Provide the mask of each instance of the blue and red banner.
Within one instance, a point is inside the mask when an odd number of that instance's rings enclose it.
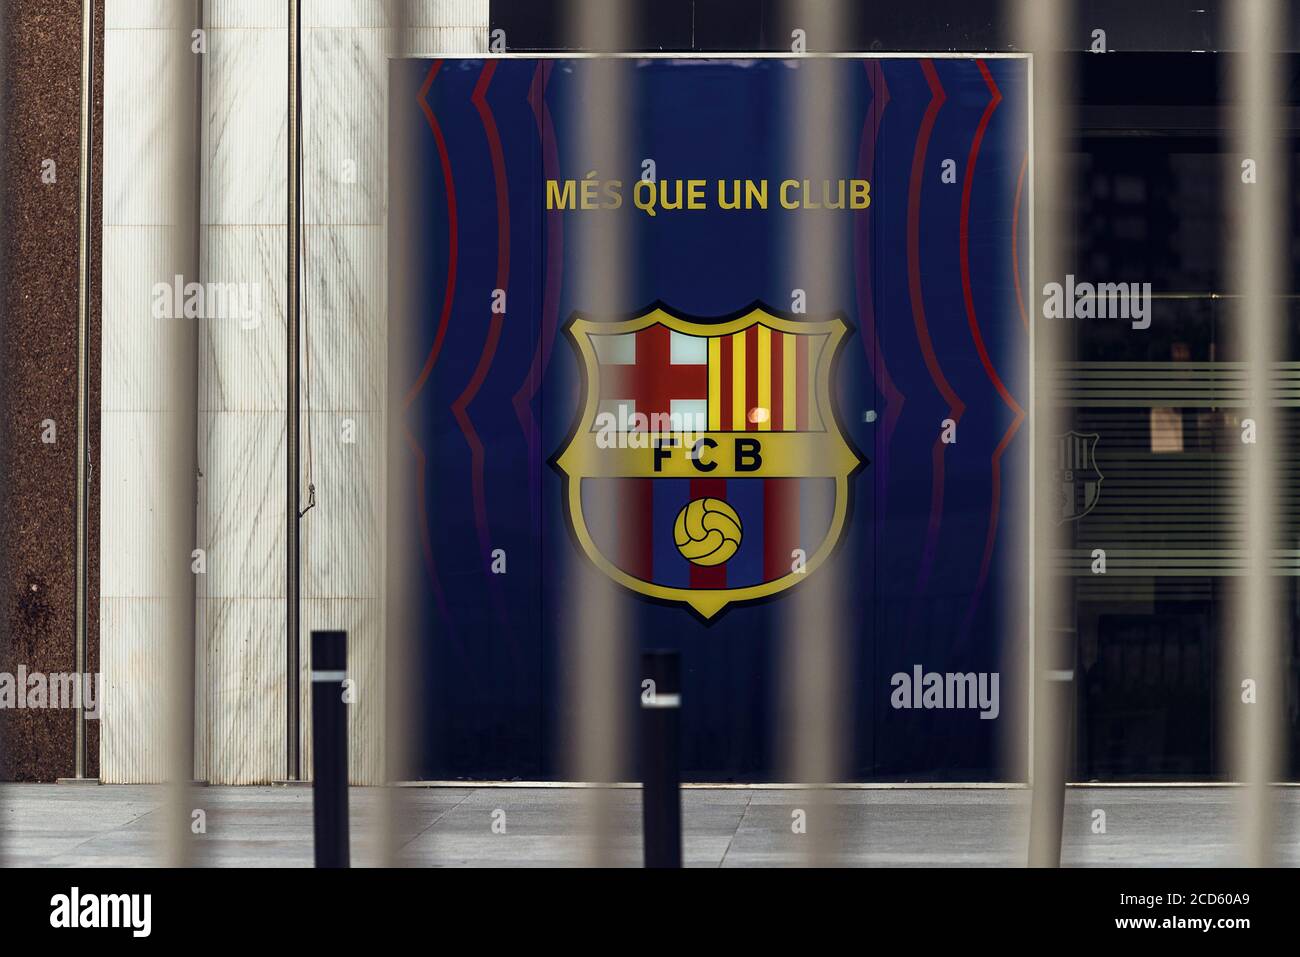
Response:
[[[834,562],[849,634],[854,779],[991,780],[1005,777],[1004,723],[1023,720],[1027,509],[1029,232],[1028,71],[1024,58],[835,58],[842,135],[827,182],[807,184],[791,141],[796,59],[624,58],[633,169],[603,172],[589,207],[581,187],[592,167],[577,145],[587,58],[395,60],[390,75],[390,123],[410,149],[392,150],[388,201],[407,268],[390,276],[391,322],[404,325],[389,371],[405,400],[391,417],[407,455],[390,465],[389,520],[419,528],[397,574],[418,594],[425,778],[544,778],[561,775],[566,626],[576,564],[597,568],[621,611],[608,639],[639,648],[674,647],[683,654],[683,771],[689,780],[775,781],[781,680],[784,603],[805,577]],[[580,248],[617,216],[633,251],[614,308],[582,301]],[[811,289],[794,274],[790,248],[809,205],[847,265],[829,287]],[[897,675],[1000,675],[998,708],[953,707],[951,697],[897,696]],[[682,184],[680,208],[645,209],[642,158],[653,158],[661,203],[671,182]],[[629,715],[636,710],[639,676],[627,674]]]

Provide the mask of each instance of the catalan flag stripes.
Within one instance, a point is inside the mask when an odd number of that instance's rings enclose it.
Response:
[[[805,431],[822,429],[813,389],[816,363],[826,337],[781,333],[761,324],[730,335],[711,337],[708,341],[708,426],[711,431]]]

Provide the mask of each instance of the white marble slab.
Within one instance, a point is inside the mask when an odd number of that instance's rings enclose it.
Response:
[[[285,29],[288,24],[288,0],[273,2],[269,0],[205,0],[205,15],[209,28],[236,28]],[[304,15],[318,0],[301,0]]]
[[[105,0],[104,22],[106,31],[125,29],[157,29],[162,27],[186,25],[193,21],[193,5],[182,0]]]
[[[242,295],[240,315],[227,318],[212,318],[202,322],[202,369],[199,411],[285,411],[287,401],[286,380],[286,226],[206,226],[204,284],[233,284]],[[254,317],[244,319],[242,303],[247,302]]]
[[[379,410],[386,392],[384,381],[387,341],[385,326],[386,284],[383,279],[387,237],[381,225],[342,226],[306,226],[303,252],[307,266],[303,296],[303,323],[305,344],[304,393],[314,410]]]
[[[207,550],[206,594],[213,598],[252,599],[281,598],[285,596],[285,433],[283,412],[212,412],[202,417],[205,441],[200,457],[207,502],[205,546]]]
[[[386,170],[386,115],[384,108],[390,31],[373,29],[314,29],[307,31],[304,41],[304,210],[306,223],[378,224],[384,222]]]
[[[287,125],[288,71],[287,33],[282,29],[214,29],[209,32],[207,83],[204,95],[208,140],[206,224],[283,225],[287,218]]]
[[[303,550],[302,573],[304,597],[370,598],[382,595],[382,537],[380,527],[382,491],[379,485],[379,469],[385,445],[380,414],[373,412],[312,412],[311,422],[317,506],[303,518]],[[343,439],[348,433],[355,440],[350,443]]]
[[[106,598],[152,598],[165,594],[165,556],[158,546],[164,521],[161,464],[155,450],[160,444],[157,438],[164,427],[163,413],[140,411],[117,411],[105,409],[101,411],[101,537],[100,594]]]
[[[394,24],[397,13],[404,5],[409,27],[434,26],[476,28],[488,24],[489,0],[311,0],[303,6],[303,27],[387,27]]]
[[[166,342],[162,324],[175,320],[154,318],[153,312],[155,285],[161,282],[171,284],[171,277],[183,268],[179,232],[175,227],[105,225],[103,234],[102,329],[102,365],[101,408],[116,411],[163,409],[165,401]]]
[[[285,763],[285,603],[282,597],[257,600],[204,600],[209,639],[206,660],[207,681],[208,779],[212,784],[256,784],[282,779]]]
[[[166,633],[167,613],[165,599],[100,595],[100,660],[103,707],[99,723],[101,748],[100,776],[103,783],[151,783],[166,780],[164,709],[160,707],[157,690],[165,682],[164,659],[158,652],[160,637]]]
[[[174,221],[167,206],[176,189],[176,168],[170,164],[156,162],[176,120],[167,114],[157,93],[176,69],[175,59],[193,57],[179,32],[158,29],[108,30],[105,34],[105,119],[103,135],[103,215],[105,225],[143,225],[166,224]],[[75,167],[68,167],[62,175],[75,178]]]

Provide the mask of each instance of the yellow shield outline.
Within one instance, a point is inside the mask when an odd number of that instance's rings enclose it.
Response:
[[[609,578],[635,594],[658,602],[686,605],[708,624],[727,606],[771,598],[801,582],[827,561],[839,544],[852,511],[852,477],[870,462],[852,445],[840,421],[830,390],[843,345],[852,328],[840,313],[824,320],[808,321],[783,316],[757,302],[733,316],[708,319],[677,314],[660,302],[629,319],[595,322],[575,311],[563,327],[580,360],[582,384],[579,412],[562,448],[553,456],[550,463],[562,477],[565,517],[571,533],[588,559]],[[824,435],[826,439],[805,445],[819,446],[829,470],[783,477],[832,478],[835,483],[835,499],[830,526],[815,552],[806,561],[804,569],[758,585],[721,589],[693,589],[661,585],[639,579],[616,566],[596,546],[582,510],[581,479],[596,477],[635,477],[655,479],[655,475],[603,472],[588,465],[594,454],[592,435],[599,403],[599,388],[592,388],[599,376],[599,365],[592,335],[621,335],[638,331],[658,323],[683,334],[705,337],[726,337],[758,324],[788,334],[827,338],[817,357],[814,394],[823,432],[789,432],[788,436]],[[755,433],[707,432],[703,434],[755,436]],[[764,432],[765,440],[782,433]]]

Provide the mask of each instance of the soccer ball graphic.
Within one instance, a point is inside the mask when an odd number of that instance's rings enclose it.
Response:
[[[689,502],[677,515],[674,527],[674,540],[681,554],[692,563],[703,566],[715,566],[725,563],[736,553],[742,538],[742,526],[737,512],[726,502],[715,498],[700,498]]]

